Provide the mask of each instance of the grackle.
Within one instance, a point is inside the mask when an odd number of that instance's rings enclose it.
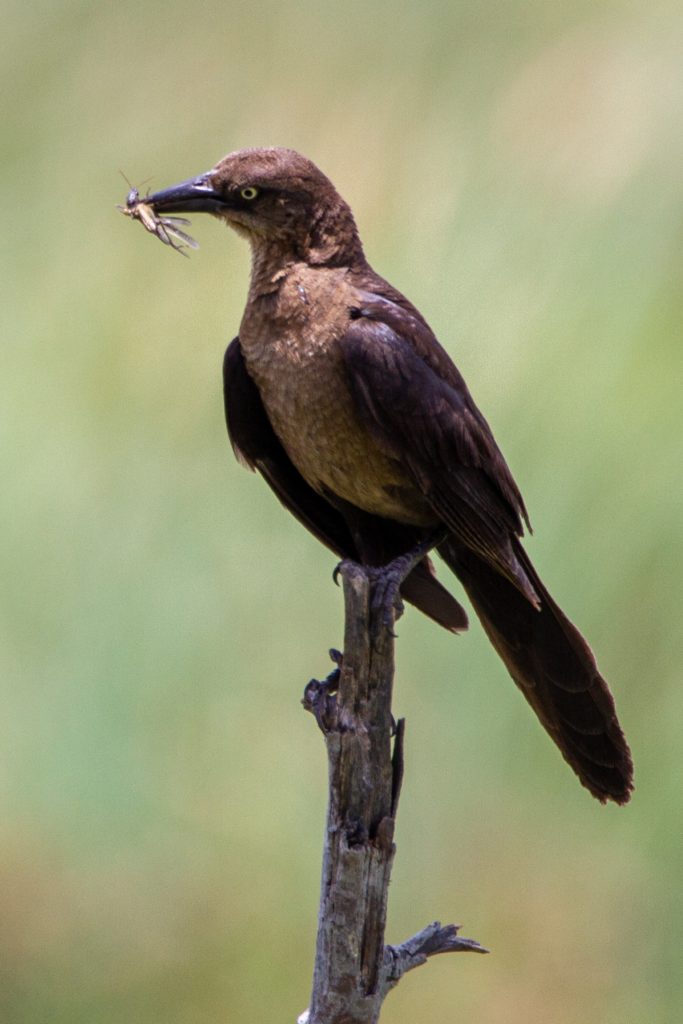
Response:
[[[376,568],[387,608],[400,595],[454,633],[468,627],[465,610],[437,580],[428,552],[434,546],[461,582],[485,630],[512,677],[584,786],[601,801],[628,802],[632,788],[632,761],[611,694],[586,641],[550,596],[521,544],[523,525],[530,526],[522,496],[485,420],[459,372],[417,309],[368,265],[351,209],[315,164],[290,149],[245,149],[224,157],[213,170],[143,199],[156,215],[211,212],[251,242],[251,282],[238,337],[228,346],[223,367],[228,431],[237,457],[264,477],[282,503],[322,542],[338,555]]]

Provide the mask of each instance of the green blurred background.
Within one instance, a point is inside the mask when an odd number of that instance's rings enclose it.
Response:
[[[370,261],[418,304],[455,358],[501,442],[537,527],[528,548],[552,590],[590,638],[615,692],[637,765],[637,791],[629,808],[602,808],[583,791],[542,732],[476,625],[457,640],[409,610],[399,626],[395,710],[408,718],[406,773],[387,939],[398,942],[435,917],[456,921],[495,952],[490,958],[442,958],[407,978],[384,1006],[386,1024],[467,1018],[480,1024],[675,1023],[683,1013],[682,787],[683,689],[680,685],[682,529],[683,14],[679,3],[553,2],[200,3],[196,0],[113,4],[8,0],[3,15],[3,373],[1,473],[0,1020],[3,1024],[197,1024],[243,1020],[293,1022],[307,1004],[312,966],[326,783],[323,743],[298,703],[307,678],[327,672],[326,648],[341,641],[342,602],[331,581],[333,561],[231,457],[223,425],[219,362],[239,323],[249,273],[246,245],[206,217],[193,224],[201,250],[184,261],[115,211],[128,190],[118,170],[157,189],[210,168],[225,152],[247,145],[287,144],[308,154],[328,173],[355,210]]]

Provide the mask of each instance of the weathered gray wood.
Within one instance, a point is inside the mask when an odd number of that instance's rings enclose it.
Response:
[[[397,947],[385,946],[383,982],[383,997],[395,986],[404,974],[426,962],[429,957],[446,952],[467,952],[488,953],[487,949],[474,940],[458,937],[459,924],[442,926],[437,920],[429,925]]]
[[[328,756],[329,794],[311,1008],[299,1018],[300,1024],[370,1024],[378,1021],[383,999],[404,974],[438,952],[467,950],[486,951],[474,941],[457,938],[457,926],[432,924],[398,947],[384,946],[389,881],[395,849],[393,841],[397,805],[403,770],[402,744],[403,721],[395,727],[390,710],[394,670],[394,636],[389,624],[371,606],[373,583],[364,569],[351,562],[341,566],[346,613],[343,660],[332,652],[341,665],[324,683],[310,682],[304,696],[304,706],[314,713],[325,738]]]

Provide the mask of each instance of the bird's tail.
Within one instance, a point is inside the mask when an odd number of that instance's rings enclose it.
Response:
[[[466,612],[450,593],[437,581],[430,558],[424,557],[413,569],[401,585],[401,596],[440,625],[454,633],[460,633],[468,628],[468,620]]]
[[[449,538],[437,550],[461,581],[488,636],[541,722],[585,787],[601,802],[611,799],[620,804],[628,802],[633,786],[633,769],[630,751],[616,716],[614,701],[607,684],[600,674],[588,644],[550,596],[520,544],[515,541],[515,553],[540,601],[540,610],[536,609],[511,582],[455,539]]]

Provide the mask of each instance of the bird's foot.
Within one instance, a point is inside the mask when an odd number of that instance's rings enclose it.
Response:
[[[402,556],[386,566],[372,566],[359,563],[349,559],[345,559],[337,564],[333,572],[333,580],[339,586],[339,576],[345,573],[360,573],[370,581],[371,586],[370,609],[374,617],[380,612],[384,624],[394,637],[393,627],[395,621],[403,613],[403,604],[400,597],[400,585],[405,577],[397,563],[407,556]]]
[[[404,608],[400,593],[401,585],[415,567],[435,545],[441,542],[444,532],[440,531],[430,535],[408,552],[399,556],[384,566],[363,565],[347,558],[336,565],[333,575],[334,582],[338,584],[340,574],[344,572],[361,572],[371,581],[371,611],[375,617],[380,616],[385,627],[395,636],[393,629],[395,621],[402,615]]]
[[[372,608],[374,612],[381,613],[384,624],[393,633],[393,623],[402,615],[404,608],[400,595],[400,587],[416,566],[431,550],[443,540],[447,532],[441,529],[431,533],[412,549],[384,566],[371,569],[374,586],[372,597]]]
[[[381,620],[392,636],[396,635],[393,628],[396,621],[403,614],[404,606],[400,594],[400,586],[410,570],[412,565],[406,570],[405,563],[409,556],[405,555],[400,557],[383,567],[372,567],[369,572],[372,583],[371,600],[371,611],[376,616],[381,616]]]

